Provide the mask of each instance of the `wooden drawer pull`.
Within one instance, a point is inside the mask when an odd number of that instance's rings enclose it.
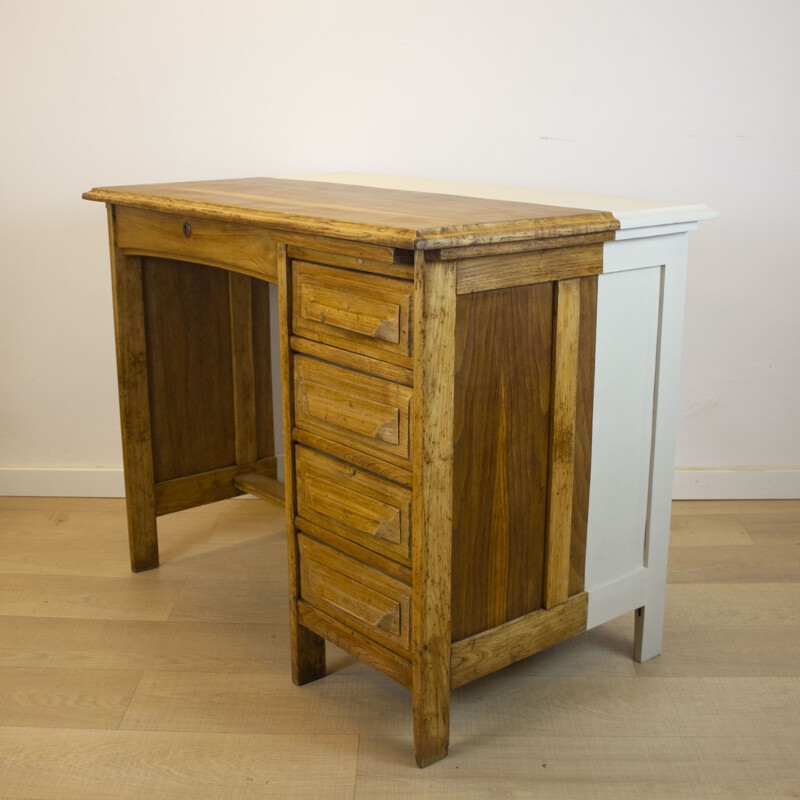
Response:
[[[306,572],[307,580],[306,590],[309,596],[348,614],[353,616],[370,627],[382,630],[395,636],[400,635],[400,603],[396,599],[387,597],[361,584],[349,577],[318,563],[312,563]]]
[[[399,441],[399,414],[397,408],[365,397],[354,398],[350,394],[328,386],[301,379],[300,384],[303,390],[304,410],[311,416],[323,421],[390,444],[397,445]]]
[[[396,344],[400,342],[400,306],[395,303],[390,303],[311,285],[303,285],[301,293],[301,313],[303,318],[376,339]]]
[[[365,534],[377,537],[396,544],[401,542],[400,517],[399,509],[363,494],[313,475],[305,477],[304,489],[306,502],[313,508],[324,510],[328,515],[337,519],[346,520],[348,524]]]

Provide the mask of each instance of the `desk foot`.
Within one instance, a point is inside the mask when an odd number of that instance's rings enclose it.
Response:
[[[301,625],[293,625],[291,640],[292,656],[292,679],[295,685],[303,685],[325,676],[326,672],[325,639]]]
[[[414,750],[417,766],[423,768],[447,756],[449,744],[450,690],[438,691],[436,684],[432,681],[419,680],[412,689]]]
[[[128,502],[128,528],[130,552],[131,568],[134,573],[142,572],[159,567],[159,556],[155,510],[152,502],[148,508],[147,497],[143,502],[137,505]]]

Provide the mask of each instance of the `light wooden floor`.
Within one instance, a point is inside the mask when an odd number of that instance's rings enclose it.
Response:
[[[664,654],[644,665],[631,661],[633,618],[623,618],[454,692],[450,757],[420,772],[413,765],[409,692],[329,645],[330,676],[299,689],[289,679],[283,513],[257,500],[234,500],[161,519],[162,568],[139,576],[129,573],[123,503],[117,500],[0,498],[0,796],[5,800],[236,798],[460,798],[800,798],[800,501],[674,504]]]

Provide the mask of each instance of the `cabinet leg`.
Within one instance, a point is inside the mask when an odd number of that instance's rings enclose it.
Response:
[[[155,509],[152,494],[146,492],[138,495],[128,487],[126,500],[128,521],[128,530],[131,565],[132,572],[140,572],[159,567],[159,558]],[[126,464],[126,474],[128,469]]]
[[[321,637],[298,623],[293,622],[291,636],[292,680],[298,686],[314,681],[325,676],[326,672],[325,640]]]
[[[443,690],[435,680],[417,680],[419,672],[415,671],[412,693],[414,749],[417,766],[423,768],[445,757],[448,753],[449,741],[450,693],[449,687]]]
[[[634,659],[638,662],[644,662],[653,658],[661,653],[662,645],[664,610],[664,594],[663,590],[659,593],[653,593],[661,599],[650,599],[646,605],[637,609],[635,617],[634,652]]]

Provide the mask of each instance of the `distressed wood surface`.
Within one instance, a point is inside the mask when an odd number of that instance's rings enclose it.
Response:
[[[231,498],[241,493],[235,482],[236,476],[245,471],[256,471],[274,478],[276,471],[276,458],[272,456],[247,464],[237,465],[184,476],[160,482],[155,484],[156,514],[162,515]]]
[[[410,566],[411,494],[409,490],[311,450],[298,446],[295,450],[295,478],[298,515],[372,550]]]
[[[456,307],[453,537],[452,568],[452,637],[456,641],[542,607],[550,411],[553,284],[542,284],[459,296]]]
[[[283,508],[285,504],[285,485],[274,478],[259,472],[250,471],[238,473],[233,481],[237,489],[277,505]]]
[[[412,572],[411,567],[401,563],[395,558],[386,557],[374,550],[366,548],[355,541],[341,536],[305,518],[298,516],[295,520],[295,527],[318,541],[331,547],[406,584],[411,585],[412,581]]]
[[[358,630],[363,634],[407,658],[411,642],[410,587],[368,566],[302,534],[298,539],[300,559],[301,598],[311,606]]]
[[[292,307],[290,262],[288,258],[285,245],[277,245],[278,300],[280,319],[280,342],[285,495],[290,617],[290,642],[293,682],[299,686],[325,676],[326,664],[324,639],[303,626],[298,617],[298,599],[300,595],[300,571],[297,535],[294,523],[296,505],[295,494],[292,433],[294,420],[293,361],[289,341]]]
[[[373,640],[330,616],[312,607],[303,601],[299,602],[300,619],[302,624],[360,660],[409,689],[411,688],[411,666],[409,660],[382,646]]]
[[[454,643],[452,648],[451,667],[451,686],[455,688],[523,659],[576,635],[586,629],[587,609],[587,595],[581,592],[553,609],[539,609]]]
[[[545,573],[544,606],[549,609],[565,601],[568,597],[570,572],[570,545],[572,534],[573,491],[575,474],[575,437],[577,406],[578,366],[580,317],[580,280],[559,281],[555,285],[555,302],[553,370],[550,439],[547,515],[547,532],[545,546]]]
[[[253,302],[250,278],[233,272],[228,272],[230,314],[234,421],[236,464],[245,464],[254,461],[258,456],[255,384],[255,369],[253,339]]]
[[[412,390],[407,387],[300,355],[295,355],[293,364],[294,412],[297,426],[364,451],[404,467],[410,465],[410,419]]]
[[[419,192],[271,178],[242,179],[96,188],[84,194],[84,198],[122,205],[260,226],[400,248],[417,250],[532,239],[582,235],[617,229],[618,222],[606,212]]]
[[[458,295],[514,286],[555,281],[598,274],[602,273],[602,244],[539,250],[533,252],[487,256],[459,260],[457,287]]]
[[[578,347],[578,378],[576,406],[575,448],[571,526],[569,586],[567,593],[571,596],[584,590],[584,580],[591,465],[596,325],[597,287],[598,277],[581,278],[580,299],[580,325]]]
[[[449,740],[450,700],[451,587],[454,394],[456,303],[456,262],[426,262],[423,253],[418,253],[415,260],[414,331],[413,459],[412,560],[414,571],[412,610],[412,701],[415,757],[419,767],[426,766],[447,755]]]
[[[413,386],[413,370],[409,368],[340,348],[298,336],[291,336],[291,346],[293,351],[313,356],[321,360],[347,367],[408,386]]]
[[[120,205],[117,209],[117,226],[118,244],[126,253],[164,257],[225,268],[276,282],[275,240],[267,231],[251,226],[215,220],[154,212]]]
[[[438,257],[443,260],[460,259],[469,259],[486,256],[508,255],[552,248],[554,243],[548,238],[536,239],[490,244],[445,248],[434,252],[428,251],[425,256],[433,260]],[[596,244],[614,239],[614,231],[604,231],[604,232],[581,235],[559,237],[557,241],[558,247],[569,247]]]
[[[293,432],[294,441],[349,462],[408,487],[412,485],[411,469],[401,467],[350,446],[309,431],[295,428]]]
[[[412,283],[389,278],[298,261],[292,261],[293,299],[293,333],[340,348],[407,367],[411,366],[411,305]]]
[[[288,245],[289,259],[334,266],[413,281],[413,255],[411,251],[386,248],[374,245],[363,245],[364,254],[356,247],[356,243],[333,240],[319,242],[311,240],[308,247],[300,244]],[[291,241],[300,238],[280,233],[281,238]],[[318,244],[325,249],[314,249]]]
[[[252,344],[254,371],[255,406],[256,418],[257,458],[275,456],[275,430],[274,425],[275,401],[273,397],[270,304],[270,293],[269,284],[263,280],[253,279],[251,283],[252,311]],[[280,414],[280,395],[277,399]]]
[[[119,394],[131,568],[135,572],[157,567],[159,563],[156,517],[155,479],[149,385],[143,280],[141,258],[126,256],[115,244],[115,213],[109,208],[108,215],[111,257],[111,265]]]

